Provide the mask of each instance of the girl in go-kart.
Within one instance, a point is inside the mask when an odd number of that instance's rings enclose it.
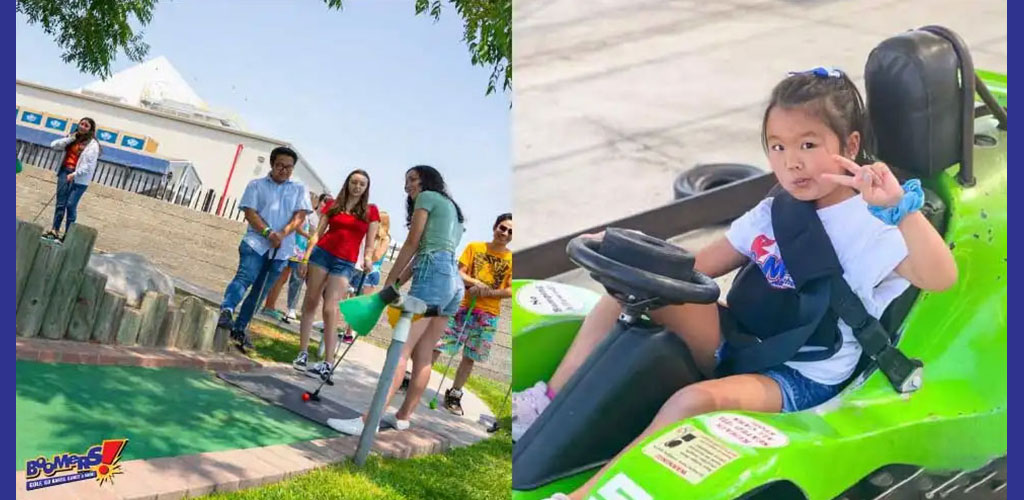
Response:
[[[813,202],[845,272],[843,276],[870,314],[879,318],[888,304],[911,284],[923,290],[944,290],[955,283],[958,273],[951,253],[938,233],[919,210],[924,200],[919,181],[911,180],[901,186],[886,164],[869,161],[865,151],[868,122],[862,96],[847,75],[837,70],[821,68],[788,76],[774,87],[762,124],[762,140],[770,165],[781,187],[798,200]],[[839,326],[843,339],[840,349],[828,359],[810,362],[788,362],[756,373],[740,374],[702,381],[681,389],[666,401],[652,422],[627,448],[634,446],[655,431],[680,420],[713,411],[734,410],[769,412],[794,412],[814,407],[835,396],[853,373],[862,351],[850,328],[840,321]],[[754,259],[774,288],[794,287],[773,237],[770,197],[733,222],[726,234],[696,254],[695,269],[711,277],[720,277]],[[622,308],[611,296],[604,296],[587,317],[552,378],[513,396],[513,438],[518,440],[611,330]],[[681,335],[702,372],[711,377],[724,346],[717,304],[685,304],[651,311],[652,320]],[[557,494],[552,499],[581,499],[602,475],[604,469],[571,495]]]

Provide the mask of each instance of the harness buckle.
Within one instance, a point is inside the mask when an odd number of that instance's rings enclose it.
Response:
[[[920,360],[909,358],[896,348],[888,344],[877,356],[872,356],[878,364],[879,368],[886,376],[896,391],[902,394],[912,393],[920,388],[923,382],[923,364]]]

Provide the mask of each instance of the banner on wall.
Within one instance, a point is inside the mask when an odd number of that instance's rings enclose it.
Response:
[[[43,114],[27,110],[22,112],[20,120],[22,122],[32,124],[37,126],[42,124]]]
[[[67,129],[69,120],[70,119],[53,116],[46,116],[45,127],[48,129],[56,131],[63,132]]]
[[[143,150],[145,142],[145,138],[136,137],[126,134],[122,134],[122,138],[120,142],[121,146],[137,150]]]
[[[16,123],[20,125],[31,125],[45,129],[50,132],[63,134],[77,132],[78,122],[66,117],[24,109],[16,105]],[[119,147],[150,153],[156,153],[159,145],[157,141],[145,135],[130,134],[114,129],[97,127],[96,138],[103,143]]]
[[[97,128],[97,133],[96,135],[97,139],[103,142],[111,144],[117,144],[118,132],[100,128]]]

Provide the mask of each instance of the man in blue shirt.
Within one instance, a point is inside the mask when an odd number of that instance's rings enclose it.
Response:
[[[235,275],[225,292],[218,323],[218,328],[230,328],[232,337],[242,350],[253,347],[246,331],[259,302],[264,296],[263,290],[267,283],[274,284],[294,250],[295,238],[289,236],[304,223],[307,214],[312,211],[307,189],[301,182],[290,180],[297,158],[296,152],[286,147],[277,147],[270,154],[271,171],[266,177],[255,179],[247,185],[240,203],[249,226],[239,246],[239,264]],[[241,307],[237,319],[233,319],[234,310],[249,287],[249,293]]]

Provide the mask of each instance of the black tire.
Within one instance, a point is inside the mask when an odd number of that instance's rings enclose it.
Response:
[[[729,163],[715,163],[698,165],[680,174],[674,182],[674,196],[676,200],[684,199],[703,192],[764,174],[766,171],[752,165]]]

